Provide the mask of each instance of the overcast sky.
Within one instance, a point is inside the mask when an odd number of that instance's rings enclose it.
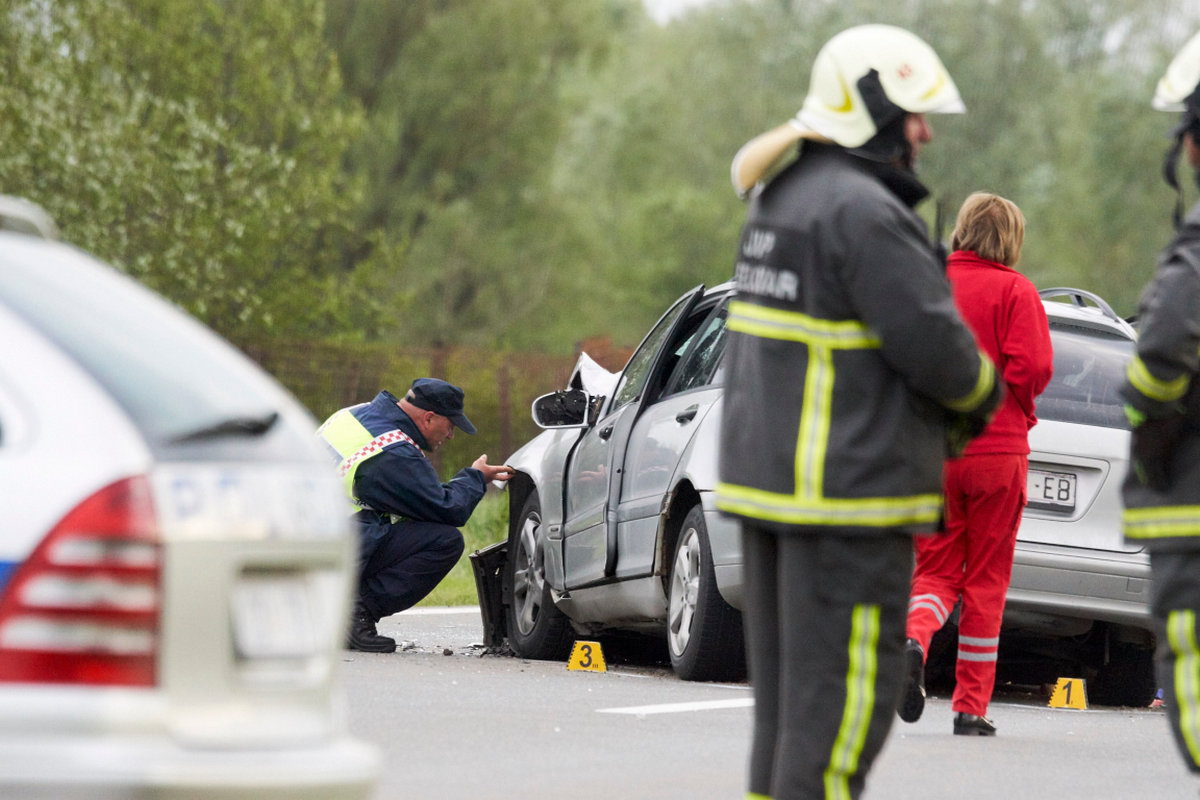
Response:
[[[664,23],[672,17],[689,7],[703,4],[709,0],[643,0],[645,6],[652,17],[660,23]]]

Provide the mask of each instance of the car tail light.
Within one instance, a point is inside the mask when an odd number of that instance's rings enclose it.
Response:
[[[29,558],[16,569],[0,597],[0,681],[145,686],[155,686],[160,592],[160,546],[149,482],[141,476],[118,481],[93,494],[66,515],[38,545]]]

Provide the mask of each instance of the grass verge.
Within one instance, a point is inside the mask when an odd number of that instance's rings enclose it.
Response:
[[[465,542],[464,552],[459,561],[433,592],[420,602],[418,606],[457,606],[478,604],[478,597],[473,570],[468,555],[481,548],[504,539],[507,534],[508,508],[508,492],[489,492],[477,507],[468,522],[462,529]]]

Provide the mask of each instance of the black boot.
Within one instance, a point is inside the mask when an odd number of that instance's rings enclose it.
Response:
[[[987,717],[958,712],[954,718],[953,733],[957,735],[982,736],[996,736],[996,727]]]
[[[396,643],[394,639],[379,635],[376,629],[376,618],[366,608],[361,600],[356,602],[352,614],[348,635],[347,645],[349,649],[365,652],[384,653],[393,653],[396,649]]]
[[[926,693],[923,680],[923,672],[924,654],[920,645],[915,639],[908,639],[905,652],[905,683],[904,692],[898,712],[899,717],[905,722],[910,723],[916,722],[922,715],[925,703]]]

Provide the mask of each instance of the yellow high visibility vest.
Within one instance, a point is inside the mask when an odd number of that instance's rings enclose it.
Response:
[[[337,411],[316,431],[341,457],[338,469],[346,493],[357,511],[366,508],[354,494],[354,480],[358,467],[368,459],[382,452],[386,447],[399,441],[420,449],[414,440],[398,428],[373,437],[368,430],[351,412],[351,407]]]

